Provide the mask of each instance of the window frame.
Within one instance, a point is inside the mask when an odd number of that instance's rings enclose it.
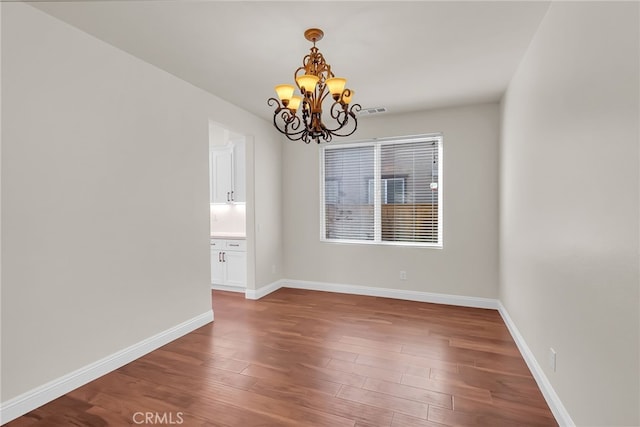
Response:
[[[439,249],[443,249],[443,164],[444,152],[443,135],[439,133],[433,133],[400,137],[378,138],[353,142],[333,143],[319,147],[319,159],[320,167],[319,171],[320,203],[320,241],[324,243],[337,244],[348,244],[394,246],[415,247]],[[437,243],[426,242],[386,241],[381,239],[381,206],[380,195],[377,191],[374,203],[374,240],[369,240],[326,238],[326,231],[325,170],[325,154],[326,150],[357,147],[374,147],[374,180],[380,182],[383,178],[380,163],[381,146],[417,142],[435,142],[438,147],[438,222]]]

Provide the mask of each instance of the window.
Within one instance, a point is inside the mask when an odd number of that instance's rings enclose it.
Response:
[[[405,191],[404,186],[405,182],[405,178],[386,178],[382,177],[380,182],[381,200],[381,204],[398,203],[404,203],[404,197]],[[368,199],[370,204],[373,204],[375,199],[375,179],[369,179],[369,188]]]
[[[353,144],[331,145],[321,147],[322,218],[321,240],[328,241],[431,246],[442,247],[442,223],[441,219],[442,197],[441,173],[442,147],[442,136],[429,136],[380,140]]]

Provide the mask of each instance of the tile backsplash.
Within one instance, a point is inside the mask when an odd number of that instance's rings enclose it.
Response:
[[[211,234],[221,234],[246,235],[246,208],[245,204],[211,204],[210,207],[210,226]]]

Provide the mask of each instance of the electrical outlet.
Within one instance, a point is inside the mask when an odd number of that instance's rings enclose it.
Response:
[[[556,351],[552,348],[550,348],[549,351],[549,367],[553,370],[551,371],[556,372],[556,355],[557,357]]]
[[[402,270],[401,272],[400,270],[400,279],[403,280],[407,280],[407,275],[406,271]]]

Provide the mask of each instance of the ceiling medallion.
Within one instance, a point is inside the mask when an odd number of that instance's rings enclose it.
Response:
[[[276,106],[273,122],[276,129],[292,141],[301,140],[307,144],[313,141],[317,143],[324,142],[330,142],[334,136],[343,137],[353,134],[357,127],[357,120],[356,115],[361,108],[359,104],[350,105],[354,91],[345,88],[346,79],[334,76],[330,65],[326,63],[323,55],[316,46],[316,42],[322,39],[324,32],[314,27],[305,31],[304,35],[306,39],[312,42],[313,46],[303,60],[303,65],[295,71],[294,76],[297,87],[301,96],[294,95],[295,89],[294,85],[284,84],[274,87],[279,99],[269,97],[268,106]],[[329,93],[333,102],[330,107],[330,114],[324,116],[327,121],[332,120],[327,125],[323,122],[322,107],[323,102]]]

